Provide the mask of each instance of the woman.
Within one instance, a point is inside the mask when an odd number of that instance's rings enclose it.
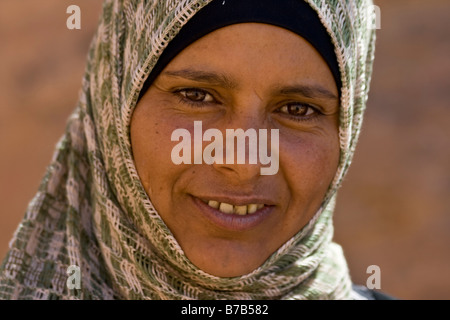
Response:
[[[353,287],[342,251],[333,241],[332,214],[337,191],[350,163],[358,136],[370,82],[374,45],[370,1],[269,0],[159,1],[107,0],[104,5],[101,22],[91,47],[80,100],[41,185],[14,237],[0,273],[0,297],[6,299],[373,299],[373,293]],[[82,282],[74,286],[67,285],[67,270],[79,270]]]

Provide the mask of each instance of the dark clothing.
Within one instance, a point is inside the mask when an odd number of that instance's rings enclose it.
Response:
[[[360,285],[353,285],[353,289],[361,295],[369,300],[397,300],[397,299],[382,292],[378,290],[370,289],[364,286]]]

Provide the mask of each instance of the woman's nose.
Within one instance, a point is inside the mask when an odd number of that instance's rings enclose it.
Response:
[[[258,120],[256,116],[252,117],[235,117],[233,121],[228,123],[226,127],[221,129],[224,139],[221,155],[216,156],[216,161],[212,164],[214,168],[224,174],[239,180],[242,182],[254,180],[262,175],[275,174],[271,169],[275,168],[278,172],[278,131],[275,129],[270,130],[264,122]],[[270,169],[266,167],[270,164]]]
[[[224,137],[225,137],[222,152],[222,161],[216,161],[213,165],[213,167],[224,175],[233,176],[241,181],[248,181],[253,180],[261,175],[261,163],[258,156],[258,130],[251,128],[247,128],[244,132],[244,128],[238,128],[234,129],[226,129]]]

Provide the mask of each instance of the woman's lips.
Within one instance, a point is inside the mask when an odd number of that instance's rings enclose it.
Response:
[[[253,200],[247,204],[243,203],[239,205],[233,205],[228,202],[221,202],[217,200],[210,200],[202,198],[202,199],[192,196],[192,198],[195,204],[199,209],[202,214],[208,221],[221,228],[231,231],[240,232],[247,231],[256,227],[260,224],[273,212],[274,212],[275,206],[273,205],[262,203],[257,200]]]
[[[202,199],[203,202],[207,204],[211,207],[220,211],[224,213],[231,214],[236,214],[241,215],[252,214],[256,212],[258,210],[263,208],[265,204],[261,203],[252,203],[240,205],[235,205],[225,202],[220,202],[216,200],[204,200]]]

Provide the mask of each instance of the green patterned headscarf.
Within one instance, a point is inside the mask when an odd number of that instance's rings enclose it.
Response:
[[[338,170],[321,207],[312,220],[250,274],[231,278],[221,278],[205,273],[190,262],[152,204],[141,184],[133,161],[130,138],[130,120],[144,82],[164,49],[188,20],[211,0],[105,0],[98,29],[90,49],[78,105],[68,122],[66,132],[60,141],[42,182],[10,244],[10,249],[0,269],[0,299],[351,299],[356,297],[341,247],[332,242],[333,232],[332,217],[336,193],[350,164],[358,137],[368,94],[373,58],[375,41],[371,0],[306,0],[317,13],[333,42],[342,79],[339,132],[341,155]],[[68,266],[78,266],[81,276],[81,288],[68,289]]]

